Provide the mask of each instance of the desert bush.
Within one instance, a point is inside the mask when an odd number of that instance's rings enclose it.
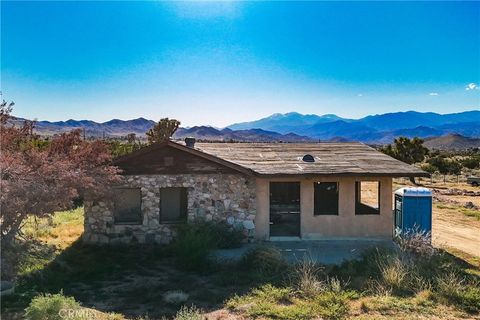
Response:
[[[201,311],[193,305],[189,307],[185,306],[184,306],[177,312],[174,318],[174,320],[201,320],[205,319],[202,315]]]
[[[209,231],[210,229],[205,227],[204,224],[198,223],[191,223],[180,227],[178,230],[178,236],[173,245],[173,250],[176,256],[176,258],[180,266],[188,270],[206,270],[212,263],[211,250],[216,247],[214,236]]]
[[[400,250],[404,252],[412,253],[422,257],[426,257],[429,258],[436,254],[437,254],[438,250],[431,245],[431,234],[432,233],[418,230],[413,230],[415,231],[405,233],[396,238],[396,241]]]
[[[480,313],[480,287],[477,283],[477,285],[470,285],[468,286],[462,290],[458,300],[458,302],[461,308],[462,308],[466,311],[472,313]]]
[[[163,295],[163,299],[166,303],[175,305],[179,305],[182,304],[188,300],[189,296],[188,294],[180,290],[172,290],[174,291],[169,291],[167,292]]]
[[[210,233],[213,235],[216,247],[222,249],[235,248],[240,247],[245,237],[242,230],[236,229],[232,226],[223,221],[214,221],[210,222],[203,222],[205,228],[209,229]]]
[[[314,262],[310,259],[304,259],[295,265],[292,275],[291,280],[292,285],[303,295],[307,297],[312,297],[324,291],[325,287],[325,283],[319,279],[319,275],[323,268]]]
[[[81,308],[80,304],[72,297],[67,297],[60,293],[58,294],[51,294],[41,295],[34,297],[25,311],[25,318],[28,320],[64,320],[65,316],[62,317],[61,310],[80,310]],[[79,315],[75,317],[68,317],[72,320],[82,319]]]
[[[404,261],[399,257],[395,257],[385,261],[379,260],[379,267],[381,274],[381,285],[385,287],[392,292],[402,292],[408,290],[410,277],[409,279],[410,266]]]
[[[348,302],[350,295],[344,292],[337,293],[330,291],[326,291],[309,298],[304,298],[297,296],[294,289],[289,287],[281,288],[269,284],[253,290],[249,294],[242,296],[236,296],[227,301],[228,308],[246,313],[249,318],[295,319],[310,319],[317,318],[337,320],[337,319],[343,319],[349,312]]]
[[[258,246],[246,252],[241,259],[239,263],[240,268],[248,269],[256,272],[260,275],[265,278],[270,278],[275,277],[279,278],[282,277],[289,267],[287,263],[283,257],[280,251],[276,248],[268,246]]]
[[[224,248],[232,248],[240,246],[244,237],[242,232],[233,228],[224,222],[217,222],[213,221],[209,222],[199,220],[183,225],[178,230],[178,236],[172,247],[175,254],[180,265],[186,269],[193,270],[204,270],[209,267],[212,263],[211,251],[215,249]]]
[[[326,292],[316,296],[314,300],[315,308],[315,315],[319,316],[323,319],[327,319],[336,320],[345,318],[349,311],[349,295],[341,292],[326,291]]]
[[[437,290],[439,295],[448,303],[456,305],[468,312],[475,313],[480,313],[480,286],[478,282],[469,283],[466,278],[461,276],[455,272],[450,272],[437,277]]]

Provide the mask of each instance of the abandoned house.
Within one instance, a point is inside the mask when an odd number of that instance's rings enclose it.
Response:
[[[194,138],[187,138],[184,144],[169,141],[148,146],[116,160],[115,165],[122,169],[123,183],[113,188],[112,197],[103,201],[85,201],[85,241],[94,243],[145,242],[169,243],[175,235],[175,229],[178,224],[199,219],[224,221],[260,240],[301,239],[382,239],[391,238],[393,233],[392,196],[392,177],[405,177],[428,176],[425,172],[392,158],[361,143],[195,143]]]

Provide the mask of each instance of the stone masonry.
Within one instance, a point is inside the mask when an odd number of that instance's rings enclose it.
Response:
[[[254,221],[256,210],[256,201],[255,197],[256,191],[255,180],[240,174],[182,174],[180,175],[126,175],[122,186],[141,188],[142,201],[141,205],[143,220],[142,224],[115,224],[113,214],[113,203],[107,200],[95,202],[85,200],[85,229],[83,239],[89,243],[128,243],[132,242],[145,243],[155,243],[168,244],[174,237],[177,224],[160,224],[160,188],[169,187],[187,187],[188,201],[188,221],[190,222],[196,219],[213,220],[227,220],[232,223],[234,228],[243,228],[245,219]]]

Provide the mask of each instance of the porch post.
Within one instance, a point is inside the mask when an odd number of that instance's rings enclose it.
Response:
[[[256,181],[256,205],[255,228],[255,238],[261,240],[269,240],[269,234],[270,224],[269,226],[270,218],[270,199],[269,180],[265,179],[257,178]]]

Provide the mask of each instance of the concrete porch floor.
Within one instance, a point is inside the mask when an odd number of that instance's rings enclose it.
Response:
[[[394,244],[392,240],[301,240],[297,241],[273,241],[253,243],[246,244],[239,248],[216,250],[213,255],[218,259],[234,261],[238,260],[249,250],[258,246],[272,246],[278,248],[287,261],[291,263],[295,263],[305,259],[309,259],[322,264],[339,264],[346,260],[350,260],[359,258],[362,252],[370,248],[381,247],[393,248]]]

